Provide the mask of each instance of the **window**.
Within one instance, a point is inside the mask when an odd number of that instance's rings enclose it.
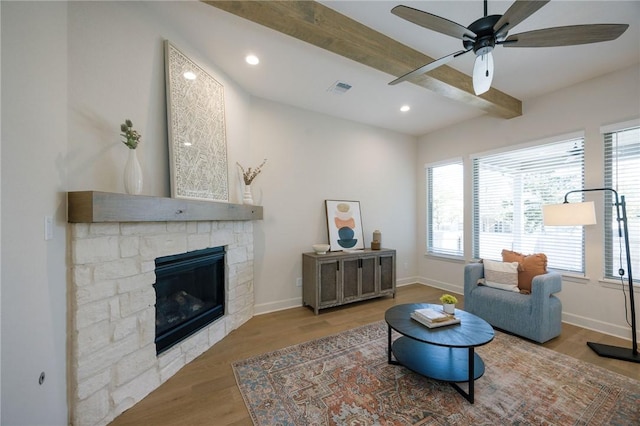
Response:
[[[584,229],[577,226],[543,227],[542,205],[561,203],[566,192],[584,187],[584,140],[582,137],[488,155],[483,155],[473,158],[473,257],[500,260],[502,248],[527,254],[543,252],[547,255],[549,268],[584,273]],[[580,201],[578,193],[573,201]]]
[[[633,127],[604,133],[605,183],[605,187],[612,188],[625,198],[628,225],[630,241],[630,251],[632,259],[632,268],[636,270],[636,274],[640,273],[640,187],[638,183],[640,179],[640,127]],[[605,246],[605,270],[604,274],[606,278],[620,278],[618,272],[619,268],[625,269],[625,279],[628,273],[627,269],[626,256],[623,238],[620,237],[616,211],[614,194],[609,191],[604,192],[605,200],[605,219],[604,224]]]
[[[463,195],[463,163],[461,159],[444,164],[432,165],[426,167],[427,195],[427,252],[431,254],[463,257],[463,208],[464,204]]]

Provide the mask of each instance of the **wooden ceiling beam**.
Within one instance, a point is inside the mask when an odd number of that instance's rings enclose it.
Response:
[[[427,56],[323,5],[314,1],[215,1],[202,1],[212,6],[337,54],[386,73],[393,79],[434,60]],[[446,97],[476,107],[494,116],[506,118],[522,116],[522,102],[494,88],[480,96],[475,96],[471,77],[446,65],[438,68],[413,81],[413,83]]]

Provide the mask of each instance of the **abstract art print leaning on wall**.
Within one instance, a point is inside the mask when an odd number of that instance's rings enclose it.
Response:
[[[226,136],[223,86],[200,67],[193,62],[167,41],[165,41],[165,71],[167,90],[167,104],[171,185],[172,197],[209,200],[229,202]]]
[[[360,205],[359,201],[325,200],[329,239],[330,250],[333,251],[364,249],[364,244]]]

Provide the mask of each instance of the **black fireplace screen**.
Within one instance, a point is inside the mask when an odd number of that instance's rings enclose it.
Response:
[[[164,257],[156,258],[156,282],[154,286],[156,293],[156,350],[159,354],[190,335],[224,315],[225,283],[225,252],[223,247],[217,247]]]

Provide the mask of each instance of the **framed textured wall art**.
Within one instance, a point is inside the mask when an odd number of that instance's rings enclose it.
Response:
[[[228,186],[228,175],[223,86],[204,70],[192,61],[168,41],[165,41],[165,64],[171,185],[172,197],[229,202]]]
[[[325,200],[328,229],[330,249],[332,251],[363,249],[364,245],[363,232],[360,207],[360,203],[356,201],[332,200]]]

